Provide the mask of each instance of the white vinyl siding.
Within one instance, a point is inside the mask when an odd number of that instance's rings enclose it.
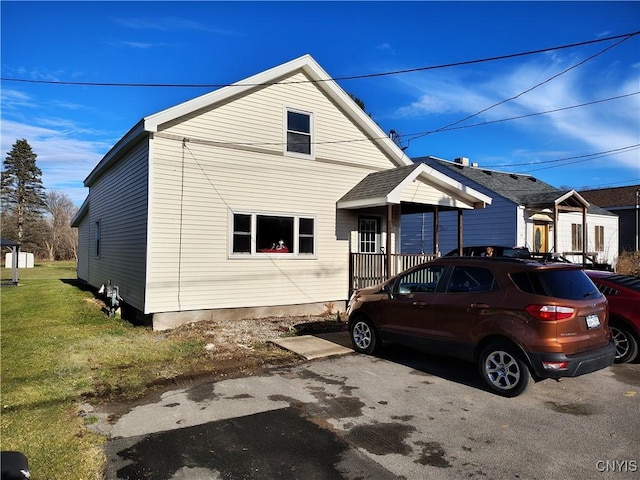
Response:
[[[88,264],[88,283],[96,288],[109,281],[120,287],[120,294],[128,304],[142,311],[144,306],[147,224],[147,141],[142,141],[103,174],[90,186],[89,201],[89,210],[85,221],[90,230]],[[100,226],[100,257],[95,256],[95,227],[98,221]]]
[[[197,114],[160,126],[159,131],[173,134],[181,138],[191,138],[268,151],[283,156],[286,127],[284,109],[295,107],[305,112],[313,112],[313,125],[314,159],[344,162],[356,166],[373,168],[367,172],[395,167],[372,142],[366,140],[361,130],[340,111],[317,87],[314,82],[269,85],[248,95],[236,98],[215,108],[205,109]],[[309,78],[300,73],[282,80],[286,82],[304,82]],[[363,141],[352,141],[361,137]],[[295,105],[290,104],[295,98]]]
[[[152,221],[153,240],[150,244],[150,262],[153,266],[148,291],[148,309],[153,312],[313,303],[347,298],[348,292],[348,264],[349,238],[344,229],[357,229],[357,222],[337,224],[336,202],[369,172],[363,169],[320,162],[303,162],[296,158],[269,155],[188,142],[184,159],[185,180],[182,184],[182,142],[156,137],[154,141],[154,180],[151,194],[153,206]],[[312,215],[316,222],[315,255],[298,255],[296,261],[283,262],[267,254],[258,259],[250,256],[244,261],[229,257],[233,224],[228,218],[232,212],[280,213],[284,216],[297,212],[302,216]]]
[[[394,167],[393,163],[372,142],[322,143],[363,137],[362,132],[312,83],[290,83],[286,85],[271,85],[212,108],[162,126],[153,140],[152,179],[150,194],[152,239],[149,243],[150,276],[147,282],[147,312],[166,312],[191,310],[304,304],[346,299],[348,294],[349,232],[358,228],[355,216],[338,212],[335,203],[369,173]],[[298,255],[294,261],[285,261],[273,255],[230,257],[233,224],[229,219],[233,212],[242,212],[312,216],[315,222],[314,255]],[[282,141],[286,127],[283,121],[283,113],[293,99],[302,111],[313,112],[315,162],[284,155]],[[285,80],[301,81],[308,77],[298,74]]]

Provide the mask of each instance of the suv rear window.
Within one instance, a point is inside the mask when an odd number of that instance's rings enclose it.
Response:
[[[582,300],[596,298],[602,294],[599,291],[583,271],[579,269],[572,269],[568,270],[545,270],[530,272],[521,272],[511,274],[511,278],[519,289],[527,293],[559,298],[575,300]]]

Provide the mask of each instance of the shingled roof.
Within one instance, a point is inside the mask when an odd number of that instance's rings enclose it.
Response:
[[[530,175],[510,173],[473,166],[465,165],[428,156],[412,159],[416,162],[425,163],[444,172],[451,171],[456,172],[488,190],[509,200],[516,204],[531,207],[536,207],[546,205],[551,205],[557,200],[567,196],[569,203],[578,203],[576,199],[572,199],[570,194],[573,190],[559,189]],[[601,215],[611,215],[611,213],[585,200],[589,203],[588,212]]]
[[[419,179],[442,193],[447,194],[468,206],[462,208],[474,208],[492,203],[491,197],[481,193],[463,184],[432,167],[422,163],[414,163],[410,165],[402,166],[368,174],[338,201],[338,208],[361,208],[401,203],[401,196],[404,189],[413,181]]]
[[[633,185],[629,186],[610,188],[589,190],[579,191],[580,195],[588,201],[604,208],[627,207],[636,205],[637,198],[636,196],[638,191],[640,191],[640,185]]]
[[[386,197],[406,179],[408,175],[414,171],[420,164],[415,164],[369,174],[345,195],[339,200],[342,202],[371,198]]]

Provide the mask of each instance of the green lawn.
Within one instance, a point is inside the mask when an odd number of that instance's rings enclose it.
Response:
[[[197,337],[167,335],[141,327],[135,327],[117,317],[108,318],[102,311],[93,294],[80,288],[76,282],[75,264],[68,262],[38,263],[34,269],[20,269],[20,286],[3,286],[1,292],[1,387],[0,446],[2,450],[19,450],[27,455],[33,480],[92,479],[102,478],[105,459],[102,450],[105,439],[86,430],[76,411],[77,405],[83,398],[118,396],[134,398],[159,379],[171,378],[183,372],[207,370],[204,341]],[[11,269],[2,269],[2,279],[11,278]]]

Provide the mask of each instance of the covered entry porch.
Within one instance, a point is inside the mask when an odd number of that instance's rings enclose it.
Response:
[[[438,227],[438,214],[443,211],[454,210],[458,212],[458,249],[463,250],[463,211],[484,207],[491,203],[491,198],[465,185],[422,163],[414,164],[369,174],[337,202],[337,209],[351,212],[357,225],[351,237],[349,267],[350,274],[349,283],[350,291],[379,283],[407,268],[439,256]],[[427,212],[434,214],[433,238],[434,252],[423,254],[403,254],[400,250],[400,219],[403,214]]]

